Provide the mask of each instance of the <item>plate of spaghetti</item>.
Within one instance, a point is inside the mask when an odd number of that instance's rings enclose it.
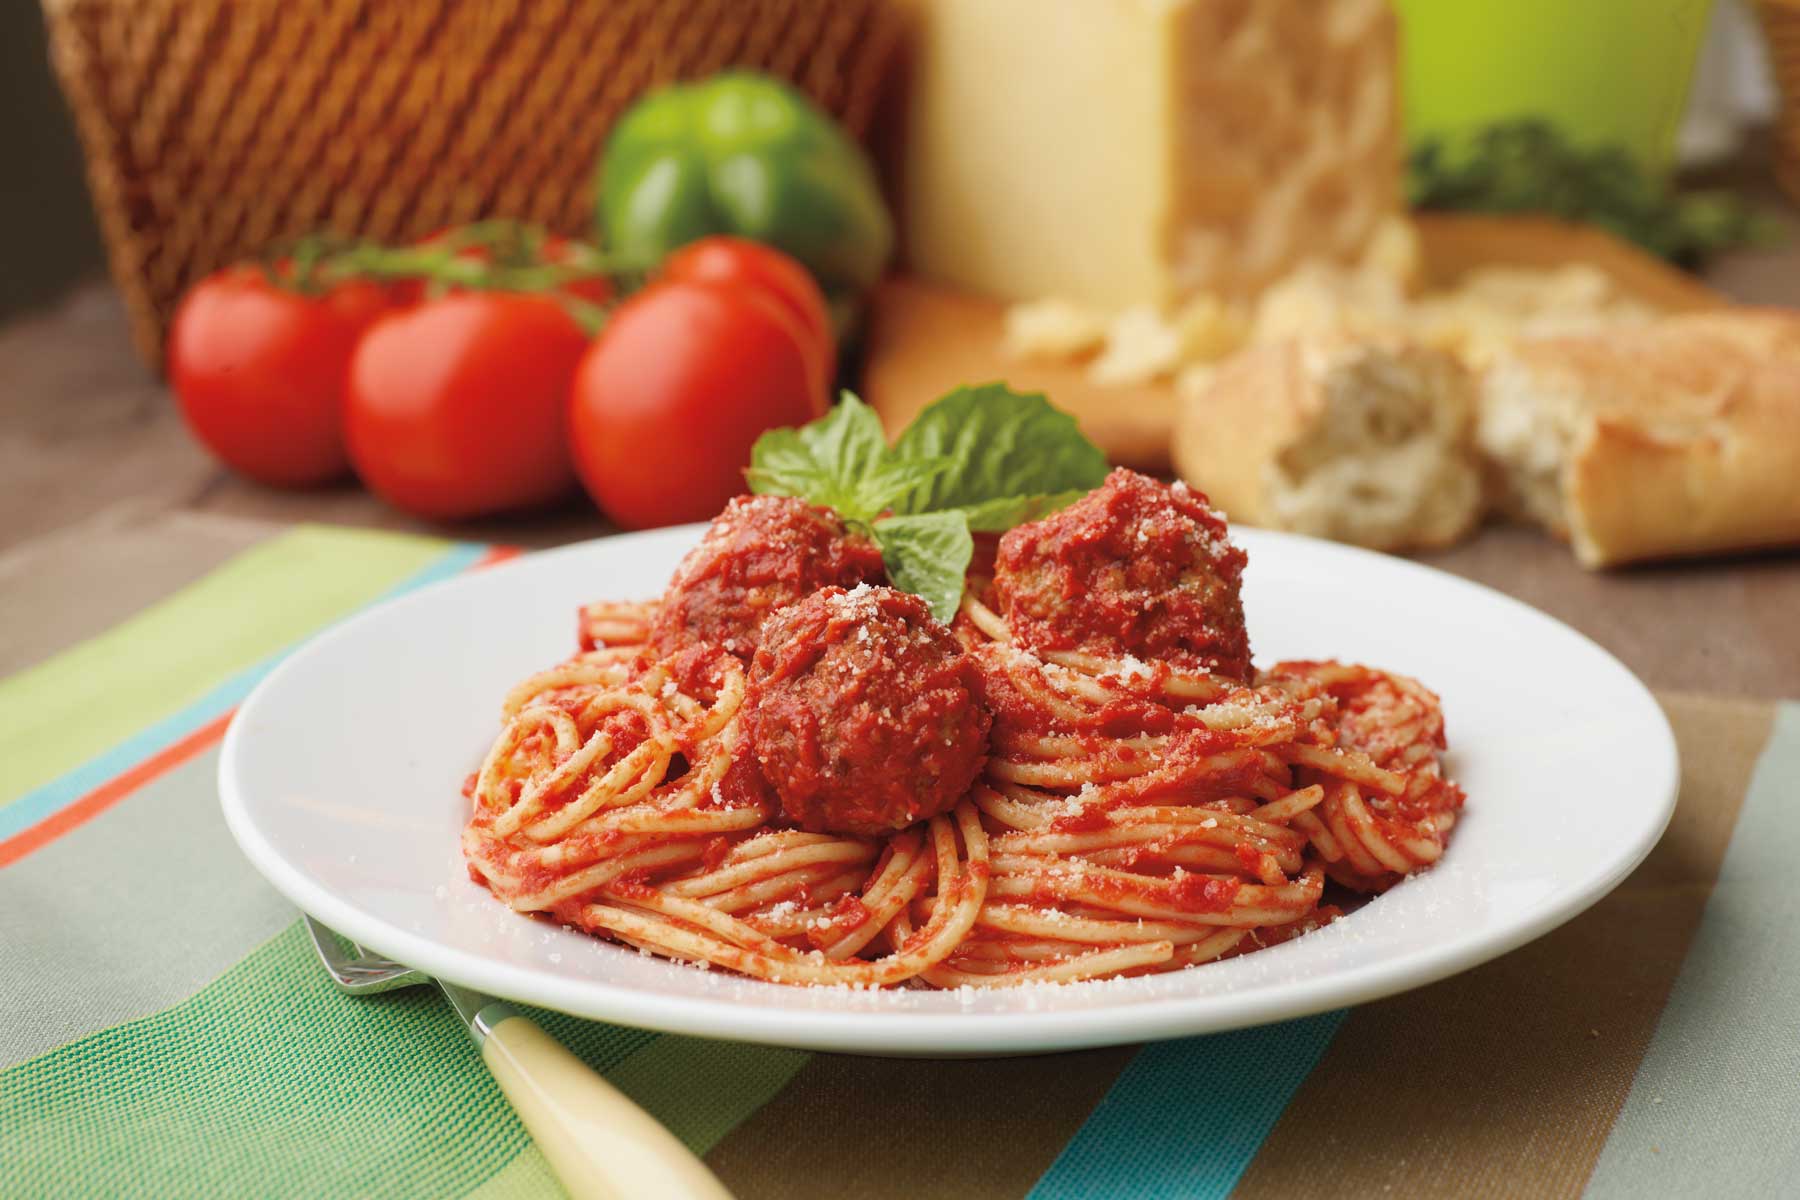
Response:
[[[1672,736],[1654,700],[1618,661],[1570,629],[1500,594],[1406,561],[1289,535],[1231,529],[1197,490],[1079,462],[1063,471],[1088,489],[1003,485],[1041,500],[997,506],[921,483],[955,457],[942,439],[886,492],[861,496],[770,466],[709,525],[616,537],[551,551],[426,589],[351,620],[290,657],[244,705],[227,736],[220,767],[225,812],[241,847],[294,903],[367,946],[454,982],[584,1016],[691,1034],[877,1054],[998,1054],[1081,1047],[1221,1030],[1316,1012],[1421,985],[1503,953],[1592,905],[1646,855],[1669,819],[1678,775]]]

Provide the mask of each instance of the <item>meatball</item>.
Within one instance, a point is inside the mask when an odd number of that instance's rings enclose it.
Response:
[[[1179,482],[1169,486],[1126,469],[1115,469],[1095,492],[1048,517],[1012,529],[1001,538],[992,595],[1018,644],[1035,651],[1077,651],[1103,656],[1129,656],[1168,661],[1187,669],[1201,668],[1237,680],[1248,680],[1252,668],[1240,597],[1240,579],[1247,557],[1229,541],[1225,522],[1200,493]]]
[[[769,621],[752,667],[750,737],[761,773],[774,790],[786,817],[809,831],[877,836],[949,810],[966,792],[985,763],[990,716],[977,699],[974,664],[950,630],[934,619],[921,598],[889,588],[861,586],[851,591],[831,587],[781,611]]]
[[[653,651],[663,657],[700,643],[718,646],[747,663],[755,652],[763,624],[770,614],[827,586],[848,587],[885,580],[880,551],[868,538],[849,532],[834,512],[793,497],[743,496],[733,499],[680,564],[650,624],[648,639]]]

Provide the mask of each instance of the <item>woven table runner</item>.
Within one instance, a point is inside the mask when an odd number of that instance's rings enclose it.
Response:
[[[1438,984],[1378,1003],[1251,1030],[1136,1047],[1016,1059],[934,1062],[825,1055],[664,1035],[536,1013],[545,1026],[694,1147],[739,1197],[876,1196],[1040,1197],[1793,1195],[1800,1170],[1800,893],[1790,882],[1800,845],[1800,707],[1662,693],[1684,761],[1680,803],[1667,836],[1637,873],[1588,913],[1508,956]],[[355,1000],[332,990],[290,908],[240,856],[222,824],[214,779],[220,735],[236,703],[296,643],[366,605],[502,557],[489,546],[304,526],[254,543],[181,590],[0,684],[0,1196],[555,1197],[559,1189],[448,1007],[429,989]]]

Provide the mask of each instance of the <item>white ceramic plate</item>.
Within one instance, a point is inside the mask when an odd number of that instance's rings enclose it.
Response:
[[[1505,953],[1583,911],[1620,882],[1661,836],[1675,800],[1678,762],[1670,728],[1650,694],[1615,658],[1569,628],[1499,593],[1403,560],[1288,535],[1246,530],[1245,606],[1257,659],[1336,657],[1416,674],[1442,695],[1452,748],[1446,765],[1470,798],[1443,861],[1325,929],[1269,950],[1169,975],[979,993],[865,992],[770,985],[653,958],[514,914],[467,878],[457,845],[466,807],[458,789],[496,734],[499,701],[513,682],[572,653],[576,606],[601,597],[654,597],[699,529],[691,527],[578,544],[456,579],[390,602],[325,633],[286,660],[243,705],[224,741],[219,779],[227,821],[246,855],[295,904],[367,947],[459,984],[574,1014],[658,1030],[827,1050],[912,1055],[1003,1054],[1105,1045],[1232,1029],[1365,1001],[1428,983]]]

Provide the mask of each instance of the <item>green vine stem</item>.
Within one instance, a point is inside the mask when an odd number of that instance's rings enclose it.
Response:
[[[357,280],[383,284],[417,283],[428,299],[456,292],[483,291],[546,295],[557,300],[589,336],[599,333],[617,299],[643,286],[649,274],[644,265],[613,260],[595,247],[574,239],[555,239],[539,226],[498,218],[457,227],[425,241],[403,247],[326,233],[309,235],[277,248],[263,266],[272,284],[313,296],[345,283]],[[569,292],[569,287],[598,280],[606,281],[608,300],[599,301]]]

